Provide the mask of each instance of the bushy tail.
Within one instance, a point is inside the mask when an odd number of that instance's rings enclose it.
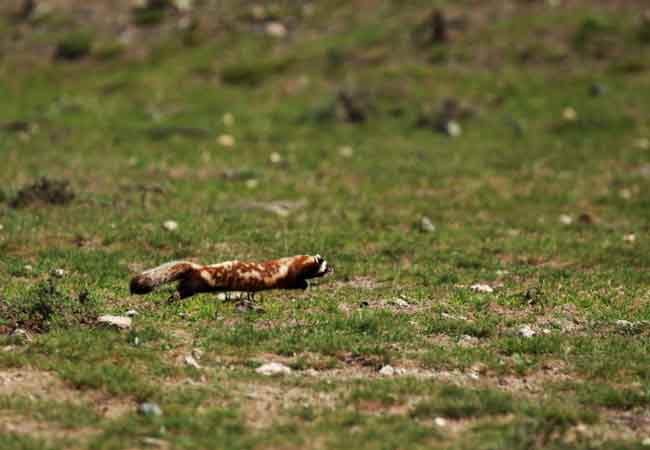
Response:
[[[132,278],[130,282],[130,293],[142,295],[151,292],[157,287],[164,284],[182,279],[190,272],[195,269],[201,266],[190,262],[182,261],[173,261],[145,271]]]

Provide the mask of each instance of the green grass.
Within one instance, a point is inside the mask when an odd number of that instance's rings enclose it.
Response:
[[[125,9],[123,19],[138,26],[130,42],[112,24],[71,9],[19,24],[1,11],[0,30],[14,36],[2,51],[0,83],[0,380],[27,371],[63,382],[63,394],[39,387],[39,398],[0,383],[0,447],[4,449],[69,448],[113,449],[165,444],[173,448],[442,448],[636,448],[648,436],[627,417],[648,415],[650,242],[647,227],[650,154],[644,143],[650,137],[647,26],[634,5],[617,8],[589,1],[554,8],[543,2],[518,2],[505,10],[495,2],[371,2],[366,5],[325,0],[306,6],[281,1],[254,12],[246,2],[221,2],[195,2],[193,13],[180,13],[174,7]],[[141,298],[127,292],[132,273],[176,258],[209,262],[316,253],[324,255],[336,271],[304,292],[268,292],[257,296],[264,313],[238,313],[233,306],[206,294],[169,304],[170,287]],[[433,7],[440,7],[451,21],[447,43],[424,47],[417,37]],[[471,113],[445,112],[461,125],[461,136],[450,137],[422,122],[435,123],[447,98]],[[132,330],[121,332],[95,327],[98,314],[120,314],[137,309]],[[254,370],[268,361],[281,361],[294,370],[290,376],[265,377]],[[254,206],[282,200],[299,206],[284,217]],[[140,401],[156,401],[164,412],[160,417],[141,417],[135,410]],[[345,92],[367,120],[349,123],[340,93]],[[290,32],[284,39],[266,36],[264,20],[282,21]],[[28,432],[3,428],[3,417],[39,425]],[[65,62],[52,57],[59,46],[73,53]],[[496,288],[491,294],[472,291],[476,282]],[[435,232],[421,231],[422,216],[435,223]],[[183,362],[193,353],[202,368],[196,369]],[[388,363],[397,370],[393,377],[378,373]],[[172,233],[161,226],[168,219],[179,223]],[[30,340],[11,334],[16,327],[27,330]],[[232,135],[234,146],[220,145],[221,135]],[[524,324],[536,331],[530,338],[519,335]]]

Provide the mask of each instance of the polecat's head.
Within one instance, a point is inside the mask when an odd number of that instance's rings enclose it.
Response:
[[[320,255],[314,255],[305,258],[304,260],[302,269],[300,271],[300,278],[307,279],[321,277],[332,271],[332,269],[324,258]]]

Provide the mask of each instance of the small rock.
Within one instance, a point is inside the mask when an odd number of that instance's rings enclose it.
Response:
[[[20,328],[16,328],[10,335],[14,341],[20,343],[31,342],[32,338],[26,330]]]
[[[269,158],[270,162],[274,164],[278,164],[282,162],[283,160],[282,156],[277,152],[272,152],[269,156]]]
[[[379,374],[385,376],[391,376],[395,375],[395,370],[392,366],[388,365],[384,365],[379,371]]]
[[[218,137],[218,142],[221,146],[226,147],[233,147],[235,144],[235,140],[233,136],[228,134],[223,134]]]
[[[635,143],[636,147],[642,150],[649,150],[650,148],[650,139],[646,138],[640,138],[635,141]]]
[[[265,26],[265,31],[267,35],[275,38],[282,38],[286,37],[287,33],[287,29],[283,23],[277,22],[270,22]]]
[[[411,305],[408,302],[400,298],[398,298],[392,301],[392,303],[396,306],[402,308],[407,308]]]
[[[178,229],[178,224],[176,221],[170,220],[168,220],[163,223],[163,228],[167,230],[168,231],[174,231]]]
[[[129,310],[124,314],[128,317],[134,317],[139,314],[138,313],[136,310],[133,309]]]
[[[462,335],[459,340],[459,345],[462,347],[470,347],[475,345],[479,343],[479,339],[473,336],[467,335]]]
[[[57,268],[57,269],[52,270],[51,274],[56,277],[61,278],[65,276],[66,272],[62,269],[61,268]]]
[[[431,233],[436,231],[436,227],[428,217],[425,216],[421,218],[420,223],[420,229],[421,231]]]
[[[452,120],[450,121],[445,122],[444,127],[444,131],[448,136],[453,137],[458,137],[462,135],[462,129],[459,123],[455,121]]]
[[[567,214],[562,214],[559,216],[559,220],[561,224],[566,225],[571,225],[573,222],[573,217]]]
[[[159,405],[153,402],[144,402],[137,405],[137,410],[138,414],[145,416],[151,417],[156,416],[162,416],[163,412]]]
[[[164,449],[169,448],[169,442],[166,441],[161,439],[150,437],[145,437],[142,439],[142,443],[147,446],[151,447],[162,448]]]
[[[536,332],[528,325],[522,325],[517,331],[519,335],[526,338],[530,338],[536,335]]]
[[[234,125],[235,120],[233,114],[228,112],[223,115],[222,120],[223,124],[227,127],[232,127],[230,126]]]
[[[256,179],[250,179],[245,182],[247,188],[250,189],[254,189],[258,187],[259,185],[259,181]]]
[[[269,376],[273,375],[284,374],[289,374],[293,371],[289,367],[280,363],[272,362],[263,365],[257,368],[256,371],[257,373]]]
[[[340,156],[347,158],[348,158],[352,157],[354,152],[352,147],[350,146],[340,146],[338,150]]]
[[[643,439],[642,444],[644,446],[650,446],[650,437],[647,437]]]
[[[577,118],[577,113],[575,109],[571,107],[566,107],[562,112],[562,117],[565,121],[569,121],[571,122],[576,120]]]
[[[624,199],[625,200],[629,200],[632,198],[633,194],[631,190],[626,188],[624,188],[620,190],[619,193],[620,198]]]
[[[191,0],[173,0],[173,5],[178,11],[182,12],[186,12],[191,10],[193,5]]]
[[[106,315],[98,317],[97,322],[103,325],[119,328],[117,329],[127,329],[131,328],[132,323],[132,319],[130,317],[120,316]]]
[[[472,285],[471,284],[470,288],[472,291],[482,293],[492,293],[494,292],[494,288],[486,284],[482,284],[479,283]]]
[[[24,270],[29,272],[33,271],[33,266],[28,264],[24,266]]]
[[[191,355],[188,355],[184,357],[184,363],[187,365],[196,369],[201,369],[200,365],[195,358]]]
[[[1,223],[0,225],[0,230],[1,232],[4,228],[4,227]]]
[[[627,242],[632,243],[636,241],[636,235],[632,233],[633,234],[627,234],[623,236],[624,243],[625,242]]]
[[[435,425],[439,427],[443,427],[447,426],[447,420],[441,417],[436,417],[434,420]]]

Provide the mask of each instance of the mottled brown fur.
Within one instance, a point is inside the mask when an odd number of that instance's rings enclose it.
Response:
[[[222,292],[231,291],[254,292],[272,289],[306,289],[308,286],[307,279],[321,277],[332,270],[320,255],[300,255],[291,257],[261,262],[251,262],[231,261],[210,265],[203,265],[181,261],[168,263],[137,275],[130,281],[130,290],[132,294],[145,294],[153,291],[156,287],[169,282],[178,281],[177,291],[180,298],[185,298],[201,292]]]

